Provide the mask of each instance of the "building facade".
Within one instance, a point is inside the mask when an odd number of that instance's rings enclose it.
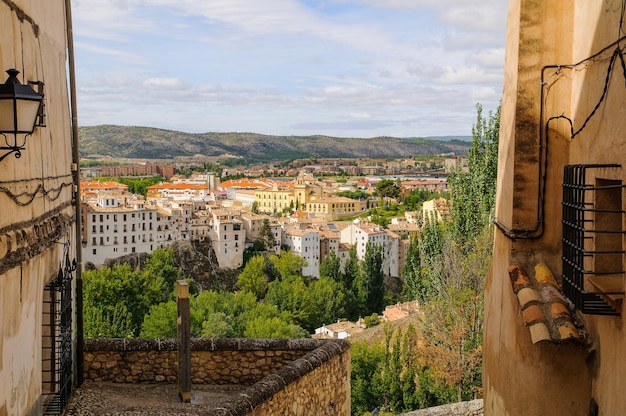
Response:
[[[107,259],[112,259],[134,253],[150,253],[164,244],[159,238],[158,230],[159,224],[156,206],[147,206],[143,200],[125,198],[121,195],[113,195],[102,193],[95,202],[83,203],[84,221],[83,258],[85,263],[89,262],[95,265],[103,265]]]
[[[288,246],[293,253],[303,258],[307,262],[301,271],[304,276],[319,278],[320,250],[320,233],[311,229],[301,229],[298,227],[286,227],[282,235],[284,245]]]
[[[387,276],[398,277],[400,270],[399,266],[400,262],[400,236],[375,224],[369,223],[362,223],[355,221],[347,227],[341,230],[340,234],[342,243],[350,244],[356,247],[357,259],[364,260],[368,244],[379,246],[382,250],[383,264],[383,273]]]
[[[483,357],[484,408],[486,415],[623,415],[626,404],[622,381],[626,372],[626,328],[623,324],[624,277],[626,152],[624,109],[626,105],[623,65],[624,29],[624,2],[575,0],[566,2],[509,1],[505,75],[500,127],[495,240],[492,263],[486,282]]]
[[[72,155],[78,143],[73,141],[67,68],[68,36],[66,22],[66,2],[58,0],[40,2],[15,0],[0,2],[0,27],[4,28],[0,41],[0,73],[14,67],[21,72],[17,76],[22,85],[35,80],[34,89],[43,93],[45,123],[39,123],[30,136],[17,135],[18,142],[25,139],[25,144],[19,152],[0,150],[0,267],[0,415],[40,415],[46,410],[60,415],[71,393],[75,373],[74,324],[74,295],[77,257],[76,212],[74,204],[74,188],[78,174],[77,160]],[[0,141],[0,147],[12,141],[13,135],[8,133]]]

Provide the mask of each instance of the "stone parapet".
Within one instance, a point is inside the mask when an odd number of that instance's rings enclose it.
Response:
[[[205,407],[202,413],[207,416],[270,415],[307,415],[314,411],[320,415],[350,415],[350,362],[349,343],[343,340],[285,339],[192,339],[192,383],[197,384],[227,384],[250,385],[245,391],[226,401]],[[176,343],[174,339],[91,339],[85,341],[85,380],[100,382],[141,383],[176,383],[177,377]]]

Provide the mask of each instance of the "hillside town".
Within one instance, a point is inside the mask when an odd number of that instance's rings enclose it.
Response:
[[[178,240],[200,241],[209,240],[219,269],[236,269],[244,264],[244,252],[267,234],[272,242],[264,249],[277,253],[282,249],[289,250],[307,261],[302,275],[318,279],[320,263],[332,252],[345,262],[351,247],[355,246],[358,258],[363,260],[368,242],[382,247],[384,274],[389,277],[399,277],[404,263],[404,256],[411,237],[416,235],[425,218],[447,219],[449,213],[448,204],[443,195],[447,190],[445,175],[425,176],[398,181],[404,194],[416,189],[439,193],[442,197],[425,202],[420,212],[410,211],[392,220],[386,228],[376,224],[366,215],[369,209],[387,204],[398,204],[398,200],[374,196],[375,185],[383,178],[379,176],[362,176],[343,181],[319,179],[303,170],[296,178],[246,178],[221,181],[217,174],[195,172],[188,177],[173,176],[170,181],[148,186],[146,197],[130,193],[127,185],[112,181],[81,181],[82,239],[84,263],[90,267],[101,267],[107,260],[135,253],[150,253],[156,249],[169,247]],[[366,198],[356,199],[335,195],[341,191],[362,191]]]

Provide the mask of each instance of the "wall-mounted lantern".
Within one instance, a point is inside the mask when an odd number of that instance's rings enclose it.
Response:
[[[5,83],[0,85],[0,133],[4,138],[4,144],[0,139],[0,150],[7,151],[0,156],[0,162],[9,155],[14,153],[16,158],[21,157],[21,150],[25,149],[26,140],[27,136],[31,135],[35,127],[40,112],[43,96],[34,91],[29,85],[22,84],[17,77],[19,71],[15,69],[10,69],[6,71],[9,75]],[[18,136],[24,136],[18,140]]]

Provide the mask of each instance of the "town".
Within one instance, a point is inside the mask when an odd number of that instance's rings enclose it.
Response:
[[[259,177],[222,180],[213,172],[194,172],[188,177],[174,174],[174,167],[153,169],[154,173],[166,171],[170,181],[148,186],[146,196],[129,193],[127,185],[118,182],[87,180],[81,182],[82,214],[83,221],[82,238],[84,264],[100,268],[107,260],[135,253],[149,253],[158,248],[164,248],[179,240],[210,241],[219,268],[234,269],[243,266],[245,250],[253,247],[262,236],[264,228],[269,228],[273,244],[266,249],[278,254],[282,247],[307,260],[302,275],[319,278],[319,265],[332,252],[340,258],[343,265],[351,247],[356,246],[358,258],[363,259],[368,242],[382,247],[384,275],[398,278],[404,265],[405,253],[411,238],[416,236],[425,218],[446,219],[450,213],[444,195],[447,191],[446,171],[466,168],[464,156],[444,158],[443,171],[402,176],[392,176],[398,185],[403,199],[413,190],[429,191],[434,197],[423,204],[421,211],[408,211],[401,217],[392,218],[385,228],[366,215],[371,208],[399,203],[399,198],[375,196],[376,184],[390,177],[373,175],[388,173],[383,166],[369,166],[361,171],[368,176],[346,176],[341,180],[316,178],[315,173],[335,166],[335,173],[342,171],[335,162],[314,166],[302,166],[296,177]],[[99,173],[107,176],[121,171],[120,166],[106,167],[99,167]],[[124,173],[149,173],[143,164],[133,169],[127,167]],[[360,190],[359,200],[339,195]],[[82,169],[83,177],[94,176],[94,168]],[[393,162],[399,174],[403,162]],[[353,173],[359,167],[351,166]]]

